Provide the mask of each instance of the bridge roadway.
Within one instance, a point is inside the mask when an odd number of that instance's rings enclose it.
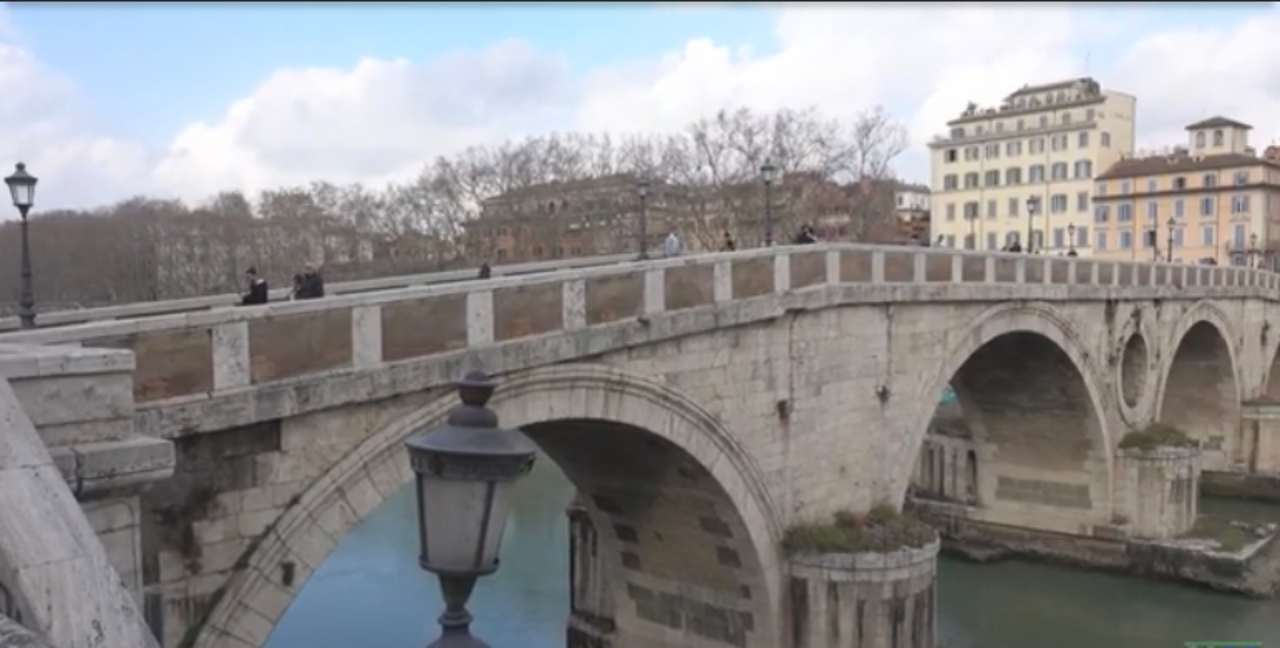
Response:
[[[598,545],[596,582],[575,585],[574,619],[587,620],[614,646],[789,646],[788,562],[780,543],[788,525],[883,502],[901,507],[910,487],[952,499],[974,520],[1088,536],[1157,536],[1178,530],[1131,513],[1139,497],[1117,445],[1127,430],[1158,420],[1178,425],[1203,442],[1204,467],[1245,473],[1280,471],[1275,425],[1241,417],[1254,400],[1278,400],[1270,379],[1280,339],[1270,327],[1280,314],[1280,276],[1260,270],[822,243],[628,263],[586,263],[585,267],[332,296],[323,299],[89,322],[0,334],[0,369],[75,491],[115,566],[166,646],[261,646],[290,601],[345,533],[410,478],[401,442],[414,428],[439,421],[454,402],[448,384],[467,367],[482,366],[502,381],[493,404],[505,425],[522,427],[573,480]],[[931,431],[935,405],[947,385],[955,388],[969,435],[944,438]]]

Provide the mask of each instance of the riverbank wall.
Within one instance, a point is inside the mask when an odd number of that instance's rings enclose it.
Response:
[[[1213,541],[1197,538],[1177,538],[1165,540],[1147,540],[1128,537],[1121,527],[1095,527],[1091,537],[1013,527],[970,519],[968,505],[912,498],[906,506],[912,513],[939,530],[943,552],[982,562],[988,562],[1014,556],[1141,576],[1173,580],[1257,598],[1275,598],[1280,581],[1280,542],[1276,541],[1277,530],[1274,525],[1260,537],[1251,537],[1247,544],[1233,551],[1218,550]]]

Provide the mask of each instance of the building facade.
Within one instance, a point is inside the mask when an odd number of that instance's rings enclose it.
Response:
[[[1280,248],[1280,161],[1258,156],[1248,143],[1249,125],[1222,117],[1214,117],[1188,126],[1188,144],[1165,154],[1128,158],[1117,162],[1097,177],[1094,199],[1094,247],[1098,256],[1115,259],[1154,260],[1277,267],[1276,249]]]
[[[931,141],[931,244],[972,249],[1002,249],[1014,243],[1050,254],[1062,254],[1072,250],[1082,257],[1091,254],[1092,194],[1094,175],[1134,151],[1134,96],[1103,88],[1089,77],[1042,85],[1026,86],[1007,96],[999,107],[980,109],[972,103],[959,117],[948,122],[950,132]]]

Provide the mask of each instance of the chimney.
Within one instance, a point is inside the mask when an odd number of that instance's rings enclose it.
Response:
[[[1269,145],[1264,152],[1264,158],[1269,161],[1280,163],[1280,146],[1274,145]]]

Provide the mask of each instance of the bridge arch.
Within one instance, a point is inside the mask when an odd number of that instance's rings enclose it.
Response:
[[[1201,301],[1180,318],[1167,340],[1163,362],[1156,420],[1176,426],[1204,444],[1204,468],[1217,470],[1226,469],[1235,459],[1235,454],[1239,449],[1242,391],[1242,383],[1230,320],[1218,308]]]
[[[1103,405],[1104,401],[1089,348],[1066,320],[1045,304],[996,306],[976,317],[941,359],[938,372],[924,381],[916,402],[934,404],[949,385],[955,392],[966,429],[957,440],[930,433],[935,411],[933,406],[920,407],[910,429],[907,463],[913,470],[902,471],[895,492],[900,501],[913,481],[919,494],[922,480],[934,479],[933,492],[971,504],[974,518],[994,522],[1079,533],[1085,525],[1108,521],[1111,510],[1113,448]],[[967,499],[965,486],[953,487],[967,480],[974,480]],[[1035,521],[1023,518],[1034,510]]]
[[[746,632],[745,646],[772,646],[781,642],[781,570],[778,553],[783,531],[760,470],[718,420],[688,398],[653,380],[601,365],[571,364],[545,367],[503,377],[491,403],[503,426],[521,427],[575,482],[606,557],[601,568],[616,576],[612,600],[636,600],[636,607],[616,605],[619,632],[635,632],[648,645],[662,645],[672,628],[659,625],[638,598],[683,596],[729,620],[729,627],[708,627],[704,620],[690,618],[683,625],[686,632]],[[346,457],[314,482],[266,533],[244,562],[246,566],[230,580],[193,643],[196,648],[263,646],[272,628],[347,530],[412,479],[402,441],[420,426],[441,422],[458,401],[453,391],[400,419],[364,441]],[[682,480],[667,492],[613,493],[604,472],[619,470],[618,456],[635,456],[638,452],[657,458],[646,477],[660,480]],[[677,563],[649,564],[645,522],[680,535],[669,535]],[[295,564],[291,586],[282,585],[285,562]],[[601,467],[594,471],[589,464],[595,451]],[[680,582],[678,572],[684,567],[686,581]]]

